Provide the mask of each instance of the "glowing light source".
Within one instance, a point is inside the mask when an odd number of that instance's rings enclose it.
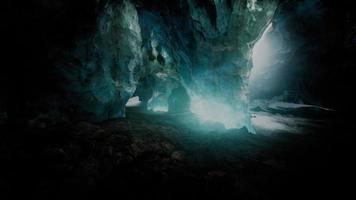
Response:
[[[271,63],[272,52],[270,41],[266,38],[266,34],[272,30],[272,22],[266,29],[260,39],[256,43],[253,49],[252,55],[253,67],[251,71],[250,80],[250,81],[254,81],[257,78],[265,73],[268,69],[267,67],[269,63]]]
[[[195,96],[191,98],[191,105],[190,109],[192,113],[193,113],[198,117],[200,121],[204,123],[209,122],[217,122],[222,123],[225,127],[227,129],[233,128],[237,128],[236,116],[234,113],[232,108],[231,108],[227,105],[217,102],[210,100],[208,100]]]
[[[147,109],[152,111],[155,112],[168,112],[168,107],[162,106],[154,106],[156,107],[149,108]]]
[[[288,128],[287,126],[276,119],[270,116],[266,115],[257,115],[253,118],[252,119],[252,123],[256,126],[264,129],[273,130],[288,130]]]
[[[130,98],[126,104],[126,107],[132,107],[139,106],[141,102],[142,101],[140,101],[138,96],[137,96]]]
[[[153,94],[153,98],[152,96],[148,101],[147,108],[147,110],[155,112],[168,112],[168,104],[165,100],[165,98],[158,98],[160,95],[160,93],[157,93],[157,92]]]

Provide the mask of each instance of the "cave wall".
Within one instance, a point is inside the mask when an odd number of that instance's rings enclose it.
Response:
[[[190,12],[193,19],[194,35],[197,47],[194,49],[192,59],[193,64],[192,71],[193,81],[195,81],[193,92],[199,97],[194,101],[200,101],[200,99],[208,99],[231,107],[230,118],[236,118],[235,124],[231,124],[230,127],[238,127],[247,126],[251,132],[253,127],[250,127],[250,118],[248,108],[248,84],[249,74],[252,67],[251,56],[253,45],[261,35],[270,22],[277,7],[277,1],[217,1],[211,2],[215,8],[216,13],[212,15],[206,9],[202,9],[197,2],[189,1],[190,5]],[[213,20],[208,16],[216,16]],[[209,109],[207,106],[202,109]]]
[[[56,69],[59,73],[62,81],[61,85],[67,92],[67,99],[71,105],[78,105],[81,111],[86,112],[91,121],[98,121],[125,116],[125,104],[135,91],[137,82],[139,78],[137,72],[142,65],[142,55],[141,48],[142,44],[141,29],[138,23],[138,17],[136,9],[134,5],[128,1],[107,3],[97,18],[96,30],[92,35],[80,39],[75,42],[75,47],[63,56],[56,65]]]
[[[15,63],[22,66],[21,72],[11,71],[9,77],[16,77],[17,83],[11,90],[14,94],[10,94],[9,102],[17,102],[15,111],[8,111],[16,115],[22,113],[25,118],[33,118],[39,115],[50,115],[68,117],[72,119],[88,119],[92,121],[98,121],[125,116],[125,103],[135,93],[147,101],[147,108],[168,107],[168,101],[173,90],[182,87],[190,97],[209,99],[229,105],[236,116],[236,127],[249,126],[247,83],[251,64],[251,49],[271,19],[277,6],[277,0],[216,0],[204,1],[200,0],[154,1],[132,0],[71,1],[63,0],[54,2],[37,0],[20,6],[15,3],[12,5],[18,13],[11,27],[18,33],[11,37],[22,46],[23,58]]]

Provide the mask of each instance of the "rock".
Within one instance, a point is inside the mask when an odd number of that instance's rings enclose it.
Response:
[[[68,155],[70,159],[74,160],[77,159],[82,151],[81,147],[79,146],[81,145],[75,144],[68,144],[63,147],[64,151],[67,152]]]
[[[93,157],[89,157],[88,159],[81,161],[79,171],[85,176],[92,176],[96,177],[99,176],[98,165],[99,165],[98,160],[97,160]]]
[[[195,97],[206,99],[226,105],[232,110],[232,118],[236,119],[234,123],[234,128],[240,128],[244,126],[252,130],[248,108],[248,95],[247,88],[250,70],[252,66],[251,57],[252,47],[259,38],[271,20],[276,9],[278,0],[233,0],[210,1],[192,0],[171,1],[157,0],[153,3],[148,1],[121,0],[123,1],[94,1],[89,3],[90,11],[94,12],[90,18],[93,23],[89,23],[79,17],[73,27],[83,24],[91,27],[78,33],[63,47],[53,41],[43,52],[49,52],[51,59],[49,70],[49,77],[55,77],[56,83],[45,99],[31,104],[35,109],[38,104],[48,107],[49,112],[65,112],[68,117],[77,120],[89,120],[93,122],[101,122],[109,119],[125,117],[125,105],[137,89],[137,94],[147,108],[156,111],[167,111],[170,103],[172,112],[187,111],[192,104],[199,104]],[[63,2],[64,7],[68,6],[70,11],[70,4]]]
[[[83,116],[93,121],[100,121],[125,116],[125,104],[134,92],[138,78],[135,73],[141,65],[141,30],[139,25],[137,12],[131,1],[126,0],[121,3],[107,3],[97,19],[97,26],[95,32],[88,37],[79,39],[76,43],[76,47],[72,51],[68,52],[66,58],[57,64],[57,68],[63,80],[63,86],[64,90],[68,91],[67,99],[73,108],[74,107],[82,113],[87,113]]]
[[[172,159],[180,161],[184,159],[185,155],[186,154],[182,151],[174,151],[171,155],[171,157]]]
[[[226,172],[221,170],[217,170],[213,171],[209,171],[208,174],[210,177],[222,177],[226,175]]]
[[[176,112],[174,108],[182,107],[181,110],[186,110],[187,105],[185,97],[175,97],[174,89],[181,86],[187,91],[190,98],[191,104],[199,104],[199,98],[208,99],[228,106],[232,111],[232,117],[236,117],[234,128],[240,128],[245,126],[253,133],[248,110],[248,102],[247,89],[249,74],[252,64],[251,58],[253,45],[261,35],[271,20],[277,7],[277,0],[265,1],[251,1],[247,0],[231,1],[210,1],[189,0],[178,3],[162,3],[169,9],[159,12],[160,8],[145,7],[145,3],[139,10],[139,17],[142,30],[142,37],[144,42],[143,61],[146,65],[143,76],[154,78],[151,82],[152,96],[148,103],[148,109],[167,112],[169,103],[173,105],[169,110]],[[185,11],[182,13],[173,9],[173,7]],[[184,12],[188,9],[188,14]]]
[[[45,159],[49,161],[58,162],[67,162],[69,159],[69,157],[67,153],[61,148],[48,148],[43,150],[42,155],[43,159]]]

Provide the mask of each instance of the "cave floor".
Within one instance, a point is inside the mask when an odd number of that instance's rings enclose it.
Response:
[[[126,118],[95,124],[81,121],[72,124],[52,126],[44,124],[26,128],[22,137],[1,140],[0,158],[1,162],[0,183],[1,193],[16,196],[24,193],[37,198],[61,199],[71,197],[101,197],[105,195],[114,195],[132,198],[149,197],[170,199],[188,196],[192,198],[215,197],[220,199],[230,197],[246,199],[274,199],[278,197],[293,199],[313,196],[318,197],[328,188],[330,175],[325,175],[332,169],[331,160],[335,138],[330,139],[338,120],[329,112],[322,112],[307,108],[289,110],[282,108],[267,109],[256,106],[253,110],[253,120],[257,133],[252,135],[244,129],[235,129],[223,131],[209,131],[198,128],[189,122],[192,117],[188,114],[176,115],[141,112],[136,108],[128,108]],[[11,131],[3,127],[3,131]]]

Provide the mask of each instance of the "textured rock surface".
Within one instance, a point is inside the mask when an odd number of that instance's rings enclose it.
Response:
[[[86,116],[90,112],[92,121],[97,121],[124,116],[124,104],[135,88],[137,94],[146,104],[151,99],[149,106],[167,110],[167,101],[172,90],[178,86],[183,86],[187,91],[193,103],[195,95],[203,99],[222,102],[235,110],[232,119],[236,115],[248,120],[245,110],[247,99],[246,84],[243,80],[247,78],[250,66],[250,49],[264,27],[275,4],[273,0],[254,1],[250,0],[228,0],[224,1],[184,0],[167,1],[163,0],[74,0],[32,0],[22,4],[18,2],[8,2],[4,14],[4,25],[0,28],[5,34],[6,63],[0,72],[1,102],[5,102],[2,110],[14,124],[24,125],[30,119],[34,119],[43,113],[54,112],[54,118],[59,119],[58,113],[69,111],[69,116]],[[355,99],[348,94],[352,90],[353,60],[355,45],[354,16],[350,6],[338,7],[339,3],[334,1],[285,1],[274,18],[274,30],[280,31],[288,46],[293,46],[292,51],[280,55],[285,63],[281,64],[285,69],[282,74],[278,74],[277,92],[286,88],[307,91],[308,100],[348,112]],[[265,81],[263,85],[271,85],[271,81]],[[330,95],[330,91],[335,91],[337,95]],[[124,20],[130,20],[128,25]],[[329,75],[336,74],[335,78]]]
[[[181,105],[184,111],[190,104],[199,104],[199,99],[204,99],[228,106],[231,111],[229,118],[233,121],[231,127],[239,128],[245,125],[251,129],[247,107],[248,100],[246,87],[251,66],[251,48],[271,19],[277,6],[277,0],[256,1],[252,0],[218,0],[214,1],[190,0],[165,1],[161,0],[150,1],[136,0],[111,0],[80,2],[72,4],[68,1],[63,0],[56,3],[35,0],[35,9],[48,8],[48,12],[33,13],[36,18],[30,21],[42,20],[37,24],[38,28],[23,40],[30,40],[32,35],[41,39],[40,31],[44,29],[43,35],[47,37],[40,46],[36,56],[40,57],[44,54],[48,54],[48,59],[39,64],[35,62],[36,57],[32,56],[34,66],[40,65],[35,71],[28,69],[30,80],[40,77],[28,86],[31,90],[24,96],[33,96],[29,104],[33,109],[33,115],[43,112],[38,107],[46,107],[44,112],[67,112],[68,116],[88,119],[96,122],[125,116],[125,104],[135,92],[147,105],[147,109],[168,111],[168,101],[172,100],[171,93],[177,88],[183,88],[182,93],[187,93],[190,98],[186,98]],[[37,45],[33,40],[29,45]]]
[[[135,91],[138,78],[137,72],[142,65],[141,50],[142,39],[141,38],[141,30],[138,21],[137,12],[133,4],[128,1],[124,1],[121,3],[109,3],[105,5],[103,10],[97,20],[97,27],[95,33],[91,36],[78,40],[73,51],[69,53],[65,60],[57,66],[58,70],[64,77],[63,87],[69,92],[68,99],[73,104],[79,104],[80,109],[90,115],[90,119],[94,121],[101,121],[107,119],[125,116],[125,104]]]
[[[234,118],[230,127],[238,127],[247,126],[252,132],[247,106],[248,102],[247,89],[248,78],[251,67],[251,49],[272,18],[277,5],[277,1],[264,1],[260,2],[250,1],[200,1],[190,0],[170,3],[163,3],[154,6],[143,4],[138,9],[144,44],[143,49],[144,77],[151,77],[151,93],[152,97],[148,102],[148,109],[163,111],[168,110],[168,99],[173,89],[183,85],[188,92],[192,104],[200,104],[200,98],[226,105],[232,110],[229,117]],[[150,89],[146,84],[142,84],[147,88],[142,91]],[[187,16],[186,11],[189,11]]]
[[[145,44],[143,53],[147,56],[144,60],[146,73],[153,74],[156,80],[152,98],[149,103],[148,109],[167,110],[167,99],[173,89],[180,85],[184,85],[190,96],[191,104],[200,104],[200,98],[226,105],[232,110],[229,117],[234,118],[230,127],[238,127],[246,126],[252,131],[247,107],[248,103],[247,88],[249,73],[251,67],[251,49],[272,18],[277,5],[277,1],[203,1],[189,0],[187,1],[179,1],[171,4],[163,3],[164,11],[159,7],[146,7],[143,3],[139,17]],[[188,10],[188,15],[184,12]],[[202,109],[210,109],[206,107]]]
[[[17,139],[13,140],[0,138],[0,156],[2,163],[0,167],[0,193],[4,196],[9,195],[13,197],[25,192],[26,196],[41,199],[66,199],[75,197],[100,198],[107,196],[125,198],[182,199],[192,197],[235,199],[280,199],[292,194],[297,199],[314,194],[319,197],[325,193],[325,188],[333,186],[325,174],[333,169],[328,161],[330,155],[324,151],[329,147],[324,131],[320,132],[315,129],[327,130],[334,133],[333,125],[335,121],[317,121],[299,116],[293,117],[295,121],[306,120],[297,127],[309,130],[312,134],[286,132],[282,130],[265,130],[256,134],[249,134],[246,129],[202,132],[201,130],[195,131],[179,123],[180,118],[175,115],[170,116],[144,112],[139,115],[128,107],[127,118],[99,123],[80,122],[57,126],[38,127],[34,125],[27,129],[22,140]],[[273,118],[291,118],[291,112],[285,113],[283,108],[279,114],[268,113]],[[14,131],[0,125],[1,133]],[[282,120],[283,126],[289,126],[289,122]],[[322,128],[323,123],[328,126]],[[317,115],[328,114],[323,112]]]
[[[254,44],[260,36],[272,18],[277,5],[276,1],[258,1],[209,1],[211,6],[215,8],[213,16],[206,8],[200,6],[201,2],[197,1],[188,1],[191,15],[193,20],[194,32],[194,36],[196,43],[196,47],[193,52],[193,63],[192,70],[196,88],[193,91],[204,99],[209,99],[230,106],[232,110],[232,117],[236,117],[236,123],[231,127],[238,127],[247,126],[252,132],[252,127],[250,127],[250,117],[248,113],[248,93],[247,89],[249,74],[252,67],[251,56],[251,52]]]

